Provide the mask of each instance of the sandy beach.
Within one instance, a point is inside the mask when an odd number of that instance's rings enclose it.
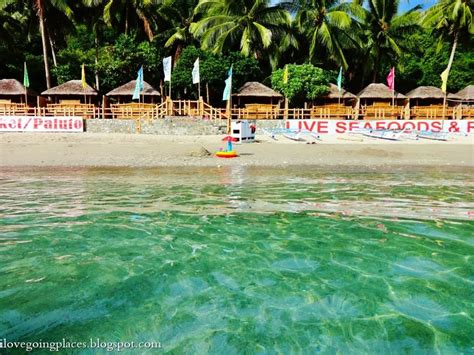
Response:
[[[451,166],[474,167],[474,137],[456,137],[454,141],[440,142],[425,140],[387,141],[356,135],[326,137],[308,142],[295,142],[280,136],[275,140],[263,135],[257,136],[258,142],[234,145],[240,156],[234,159],[221,159],[214,156],[205,154],[205,150],[213,153],[226,146],[221,140],[222,136],[172,136],[120,134],[101,134],[93,133],[71,134],[6,133],[0,135],[0,166],[7,167],[47,166],[70,167],[141,167],[182,166],[207,166],[211,167],[233,165],[269,167],[299,165],[330,166],[336,165],[351,166]]]

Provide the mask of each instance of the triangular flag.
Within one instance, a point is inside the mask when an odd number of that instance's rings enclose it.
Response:
[[[82,87],[84,90],[87,88],[86,78],[85,71],[85,66],[86,65],[82,64],[82,73],[81,77]]]
[[[442,81],[441,89],[443,93],[446,93],[447,91],[447,83],[449,74],[449,70],[447,67],[441,74],[440,76]]]
[[[28,73],[27,66],[26,62],[24,62],[24,71],[23,86],[26,88],[28,88],[30,85],[29,77]]]
[[[192,72],[192,78],[193,84],[198,84],[200,81],[200,73],[199,58],[197,58],[194,64]]]
[[[341,92],[342,88],[342,65],[340,68],[339,74],[337,79],[337,83],[338,91]]]
[[[144,87],[143,72],[143,66],[141,66],[137,74],[137,76],[135,88],[132,100],[139,100],[140,98],[141,91],[142,91]]]
[[[171,81],[171,73],[172,61],[172,57],[170,56],[163,59],[164,80],[166,82],[169,81],[167,82]]]
[[[395,83],[395,69],[396,68],[392,67],[387,77],[387,83],[390,90],[394,91]]]
[[[283,83],[286,84],[288,83],[289,76],[288,69],[288,65],[285,65],[284,71],[283,74]]]
[[[227,101],[230,99],[232,82],[232,80],[233,70],[232,65],[228,72],[228,77],[225,81],[225,86],[223,94],[223,101]]]

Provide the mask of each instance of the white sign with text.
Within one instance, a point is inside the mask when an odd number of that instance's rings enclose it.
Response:
[[[0,132],[84,132],[84,125],[82,117],[60,116],[52,117],[30,116],[0,116]]]

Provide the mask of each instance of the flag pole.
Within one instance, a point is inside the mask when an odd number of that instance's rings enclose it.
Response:
[[[443,121],[445,120],[446,110],[446,102],[447,98],[446,98],[447,96],[445,91],[443,99]]]
[[[230,87],[229,96],[227,104],[227,111],[228,115],[227,126],[227,134],[230,134],[231,132],[231,123],[232,107],[231,103],[232,93],[232,77],[231,75],[230,83]]]

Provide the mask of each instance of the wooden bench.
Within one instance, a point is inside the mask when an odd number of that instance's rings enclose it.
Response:
[[[153,118],[154,110],[156,106],[155,104],[135,103],[129,103],[125,104],[113,104],[110,106],[113,118],[116,119],[128,119],[149,118]]]
[[[360,112],[363,119],[368,120],[395,120],[403,117],[403,112],[404,106],[392,106],[388,104],[384,103],[375,103],[371,106],[362,106]]]
[[[275,119],[279,116],[280,110],[278,105],[264,104],[246,104],[244,109],[240,113],[244,116],[240,118],[247,119]]]
[[[24,104],[12,103],[11,104],[11,100],[0,100],[0,115],[11,116],[22,116],[27,115],[29,110],[28,106]]]
[[[449,118],[453,118],[453,108],[448,107],[444,110],[442,105],[432,105],[428,106],[414,106],[411,110],[410,114],[413,119],[443,119],[443,115],[444,113],[444,118],[448,119]]]
[[[92,104],[70,103],[61,103],[57,104],[47,104],[46,111],[54,116],[78,116],[82,117],[86,119],[93,118],[95,117],[95,106]],[[74,101],[72,100],[62,100],[65,101]]]
[[[354,113],[354,109],[350,106],[346,106],[342,104],[336,104],[329,104],[321,106],[312,106],[310,114],[311,118],[326,119],[348,119],[353,117]]]
[[[460,115],[462,119],[474,119],[474,105],[469,105],[471,106],[462,106],[460,107],[461,113]]]

